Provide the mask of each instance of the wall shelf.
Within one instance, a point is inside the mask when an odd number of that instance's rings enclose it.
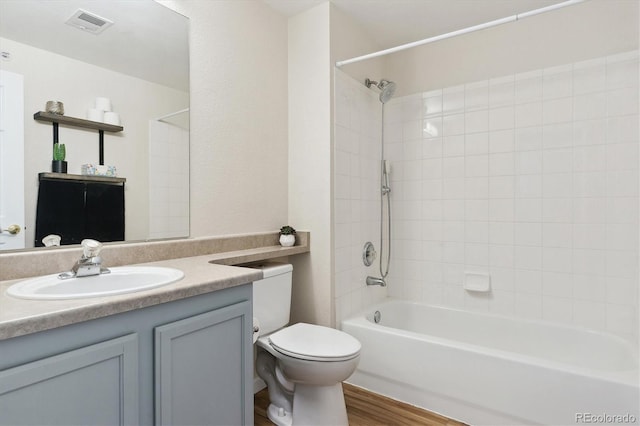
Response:
[[[123,127],[89,120],[82,119],[61,115],[41,111],[34,113],[34,120],[45,122],[49,122],[53,124],[53,143],[54,145],[59,142],[58,129],[59,124],[79,128],[98,130],[99,134],[99,164],[104,165],[104,131],[115,133],[123,131]]]
[[[57,123],[69,126],[89,129],[105,131],[114,133],[123,131],[123,127],[104,123],[71,117],[39,111],[34,114],[34,119],[38,121]]]
[[[127,178],[93,175],[82,175],[62,173],[44,172],[38,173],[39,180],[46,179],[51,179],[64,180],[86,182],[97,182],[117,184],[124,184]]]

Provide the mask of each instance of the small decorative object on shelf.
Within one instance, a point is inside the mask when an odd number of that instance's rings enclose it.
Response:
[[[58,115],[64,115],[64,105],[62,102],[58,101],[47,101],[46,104],[45,110],[46,112]]]
[[[59,173],[67,173],[67,162],[65,161],[66,155],[66,149],[64,144],[54,143],[53,148],[52,172]]]
[[[281,227],[279,240],[280,244],[284,247],[292,247],[295,243],[295,238],[296,230],[292,227],[288,225]]]

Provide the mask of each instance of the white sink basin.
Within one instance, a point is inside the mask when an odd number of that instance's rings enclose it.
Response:
[[[18,282],[7,289],[7,294],[14,297],[26,299],[47,300],[74,299],[107,296],[148,290],[175,282],[183,278],[184,273],[177,269],[161,267],[143,266],[126,266],[109,268],[112,273],[78,278],[71,278],[63,280],[58,278],[58,274],[47,275]]]

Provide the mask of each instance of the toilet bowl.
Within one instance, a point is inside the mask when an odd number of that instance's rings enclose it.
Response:
[[[355,370],[359,361],[361,345],[355,338],[344,332],[327,327],[304,323],[299,323],[284,327],[271,320],[275,315],[282,321],[282,312],[265,312],[264,306],[277,311],[287,308],[287,323],[290,306],[291,265],[261,265],[265,278],[253,283],[255,322],[261,324],[259,332],[257,342],[256,372],[267,384],[270,402],[267,414],[270,420],[279,426],[300,425],[329,425],[333,426],[348,425],[348,421],[341,382],[347,379]],[[282,298],[282,303],[276,302],[277,298]]]

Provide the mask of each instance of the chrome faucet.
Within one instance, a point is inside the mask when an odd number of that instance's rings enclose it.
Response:
[[[110,273],[109,269],[102,267],[102,258],[98,255],[103,246],[100,242],[90,239],[84,239],[81,243],[83,250],[83,255],[73,266],[70,271],[64,272],[58,275],[58,279],[63,279],[76,278],[97,275]]]
[[[384,287],[387,285],[384,279],[370,276],[367,276],[366,280],[366,284],[369,286],[378,285]]]

